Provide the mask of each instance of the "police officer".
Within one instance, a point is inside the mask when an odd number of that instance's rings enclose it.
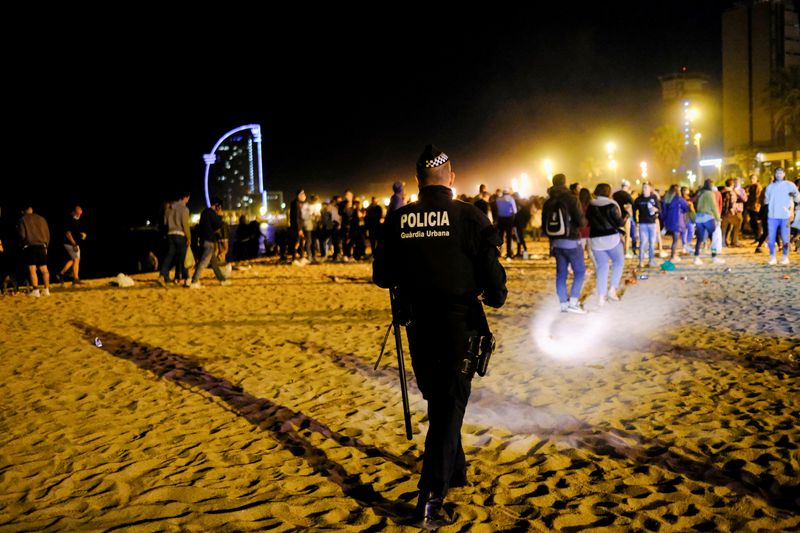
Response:
[[[407,331],[413,368],[420,391],[428,403],[429,430],[426,437],[417,514],[424,528],[435,528],[452,523],[455,519],[442,507],[449,487],[466,486],[466,464],[460,433],[475,367],[469,370],[469,340],[488,328],[479,297],[487,305],[498,308],[504,304],[507,294],[505,272],[498,259],[499,236],[486,215],[471,204],[454,200],[451,188],[455,178],[448,155],[428,144],[416,164],[419,199],[390,213],[385,220],[373,263],[373,281],[382,288],[393,288],[411,318]]]

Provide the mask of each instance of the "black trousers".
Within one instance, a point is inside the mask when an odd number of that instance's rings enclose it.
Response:
[[[501,217],[499,220],[499,230],[501,239],[505,242],[507,252],[506,257],[513,257],[512,248],[512,240],[515,230],[514,217]]]
[[[760,235],[759,222],[760,224],[759,216],[759,212],[750,210],[748,212],[748,216],[750,228],[752,234],[754,239],[758,239]]]
[[[408,331],[413,370],[420,390],[428,405],[429,428],[426,437],[422,473],[418,486],[421,491],[431,491],[445,496],[452,480],[466,477],[466,461],[461,441],[461,428],[471,389],[472,375],[464,375],[459,372],[459,364],[466,355],[469,337],[476,333],[467,328],[467,305],[444,303],[440,301],[413,302],[413,319]]]

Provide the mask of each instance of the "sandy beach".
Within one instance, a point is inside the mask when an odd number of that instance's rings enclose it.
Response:
[[[206,273],[204,290],[157,288],[154,274],[135,276],[135,287],[117,288],[107,279],[89,281],[79,289],[54,287],[52,297],[0,296],[0,398],[0,531],[292,531],[297,530],[414,531],[405,518],[413,507],[426,426],[425,407],[409,369],[414,440],[405,440],[395,354],[391,342],[380,370],[372,370],[389,320],[388,294],[370,283],[370,263],[290,267],[264,261],[234,272],[231,286],[221,287]],[[719,531],[800,530],[800,258],[788,266],[766,266],[766,255],[753,255],[750,247],[725,254],[726,265],[679,263],[673,273],[650,269],[641,281],[628,262],[623,299],[600,308],[595,305],[593,273],[586,277],[586,316],[557,314],[553,262],[539,242],[534,260],[507,262],[509,297],[505,307],[487,312],[499,342],[487,377],[475,379],[463,431],[471,486],[450,491],[459,516],[456,524],[441,531]]]

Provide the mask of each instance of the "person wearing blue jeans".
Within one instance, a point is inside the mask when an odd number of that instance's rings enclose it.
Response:
[[[633,206],[634,216],[639,228],[639,267],[644,267],[644,255],[646,250],[648,257],[648,266],[654,265],[654,248],[657,237],[657,222],[661,208],[660,202],[657,196],[652,193],[652,188],[649,183],[644,183],[642,187],[642,193],[634,202]]]
[[[648,253],[648,261],[647,266],[654,264],[654,248],[656,240],[656,233],[657,231],[655,223],[639,223],[639,267],[644,266],[644,254]]]
[[[781,237],[783,262],[788,263],[790,227],[788,218],[784,219],[780,218],[768,218],[768,245],[770,256],[770,264],[774,264],[776,257],[776,238],[779,233]]]
[[[777,263],[776,252],[776,237],[780,233],[782,244],[782,255],[781,264],[789,265],[789,236],[790,232],[789,228],[794,201],[798,194],[798,188],[790,181],[784,181],[785,171],[779,166],[774,172],[774,180],[765,190],[765,202],[768,206],[767,231],[770,256],[768,264],[773,265]]]
[[[621,210],[619,204],[611,198],[611,188],[609,184],[599,183],[594,190],[594,198],[590,201],[586,214],[590,231],[590,246],[593,256],[596,270],[598,305],[603,306],[607,298],[615,301],[619,300],[618,291],[624,267],[625,251],[620,235],[626,222],[622,217]],[[611,289],[608,291],[608,261],[612,261],[612,270]]]
[[[568,311],[577,312],[576,309],[580,309],[579,304],[579,300],[586,272],[583,249],[580,245],[580,241],[569,241],[575,243],[575,246],[571,248],[565,248],[555,245],[553,248],[553,254],[556,260],[556,289],[562,312]],[[568,268],[571,267],[573,272],[573,281],[569,293],[567,291]]]
[[[615,301],[619,299],[617,292],[619,288],[624,268],[624,254],[621,243],[611,249],[605,250],[592,249],[596,263],[597,291],[599,300],[602,304],[605,300],[606,296]],[[609,261],[612,263],[611,270],[611,279],[610,290],[607,289],[608,285]]]
[[[707,235],[710,240],[721,219],[715,196],[712,187],[713,185],[711,180],[707,179],[695,198],[695,205],[696,213],[695,217],[696,229],[695,259],[693,264],[698,265],[703,264],[699,256],[700,249]],[[716,257],[716,251],[712,246],[711,250],[712,262],[717,263],[724,263],[723,259]]]
[[[566,176],[560,173],[553,176],[553,185],[548,191],[549,196],[543,206],[544,231],[550,239],[551,254],[556,260],[556,289],[562,312],[571,312],[581,314],[586,312],[580,305],[579,300],[586,270],[584,260],[583,246],[581,245],[580,228],[586,227],[586,219],[577,197],[566,186]],[[571,266],[574,276],[572,286],[568,294],[567,289],[568,270]],[[555,221],[561,221],[560,225]]]

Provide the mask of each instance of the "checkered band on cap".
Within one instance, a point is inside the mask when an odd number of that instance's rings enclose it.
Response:
[[[425,160],[421,166],[428,168],[434,168],[442,165],[449,160],[448,156],[444,153],[442,153],[431,160]]]

